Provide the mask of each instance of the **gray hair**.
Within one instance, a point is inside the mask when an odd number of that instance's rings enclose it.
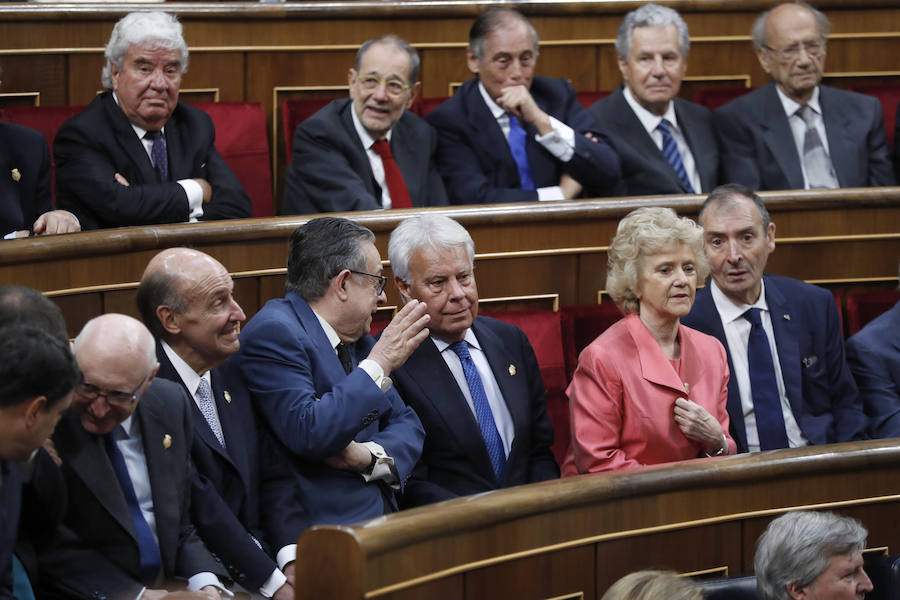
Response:
[[[772,521],[759,539],[754,560],[758,594],[762,600],[791,600],[786,585],[793,583],[800,588],[810,585],[828,568],[832,556],[860,552],[865,548],[867,531],[857,520],[828,512],[794,511],[785,514]]]
[[[448,249],[464,246],[471,265],[474,261],[474,243],[469,233],[457,222],[445,216],[425,214],[404,219],[391,234],[388,249],[388,254],[393,274],[407,284],[411,283],[409,265],[412,254],[419,248],[426,246],[435,249]]]
[[[804,8],[811,12],[816,19],[821,37],[823,41],[827,40],[830,33],[830,23],[827,17],[820,11],[816,9],[808,3],[799,0],[797,1],[780,4],[764,12],[757,18],[752,27],[751,31],[751,35],[754,51],[760,51],[767,43],[766,36],[767,20],[772,10],[784,4],[793,4],[799,7]]]
[[[382,44],[392,46],[397,49],[406,52],[409,58],[409,79],[408,83],[412,84],[418,81],[420,66],[421,62],[418,52],[406,41],[394,34],[389,34],[368,40],[361,45],[357,53],[354,65],[355,70],[359,72],[361,63],[364,55],[372,46]]]
[[[679,46],[683,58],[687,57],[690,47],[690,40],[687,24],[677,11],[670,8],[652,3],[648,3],[628,13],[619,28],[615,44],[618,55],[623,61],[627,61],[630,55],[632,44],[632,34],[634,29],[638,27],[656,27],[663,28],[673,24],[677,31]]]
[[[703,230],[691,219],[678,216],[672,208],[654,207],[642,207],[631,212],[619,222],[616,233],[608,248],[608,258],[606,288],[613,300],[624,314],[640,314],[640,302],[635,293],[639,280],[643,257],[664,251],[676,244],[685,244],[693,250],[698,283],[704,281],[709,273],[710,267],[704,252]]]
[[[290,249],[287,264],[287,281],[285,286],[286,292],[294,292],[309,302],[315,301],[324,296],[333,278],[345,269],[360,271],[367,271],[366,258],[361,245],[366,242],[374,243],[376,237],[370,230],[348,219],[333,217],[324,217],[311,220],[295,229],[290,238]]]
[[[733,183],[718,186],[711,192],[704,202],[698,215],[698,221],[702,226],[704,213],[710,205],[715,204],[719,205],[723,204],[727,205],[736,197],[743,197],[751,200],[756,206],[760,215],[764,234],[768,229],[771,219],[770,215],[761,197],[748,187],[741,184]]]
[[[113,89],[111,73],[112,66],[121,71],[127,52],[131,47],[145,45],[158,49],[177,50],[180,55],[180,66],[182,75],[188,69],[188,50],[182,32],[182,26],[175,16],[162,12],[132,12],[119,20],[114,27],[104,54],[106,62],[102,70],[102,84],[105,89]]]
[[[499,29],[513,26],[517,21],[526,24],[531,33],[535,55],[539,54],[539,37],[532,23],[520,12],[510,8],[500,7],[492,7],[480,14],[471,27],[469,33],[469,49],[480,62],[484,59],[485,49],[484,40],[487,35]]]

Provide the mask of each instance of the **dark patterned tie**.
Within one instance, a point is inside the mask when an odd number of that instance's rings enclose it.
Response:
[[[761,322],[760,309],[752,307],[742,315],[751,325],[748,343],[748,358],[751,389],[760,448],[762,450],[785,448],[789,446],[776,379],[775,369],[768,338]]]
[[[210,385],[205,378],[201,378],[196,391],[196,399],[201,412],[215,436],[224,449],[226,446],[221,425],[216,415],[213,395]]]
[[[534,190],[535,186],[526,149],[526,133],[519,123],[517,118],[510,114],[508,116],[510,129],[508,139],[508,143],[519,172],[521,189],[526,190]]]
[[[351,355],[346,345],[340,342],[336,347],[337,355],[346,374],[350,374],[353,369],[353,364]]]
[[[833,164],[825,149],[816,127],[815,113],[807,104],[798,109],[796,114],[803,120],[807,128],[804,138],[803,155],[802,159],[810,189],[834,189],[840,187],[834,172]]]
[[[384,170],[386,183],[391,201],[391,207],[396,209],[407,208],[411,208],[412,205],[408,190],[402,175],[393,155],[389,143],[385,140],[380,140],[373,143],[372,148],[381,158]]]
[[[678,177],[689,193],[695,193],[687,174],[676,142],[671,134],[670,128],[670,124],[667,119],[662,119],[657,127],[662,136],[662,152],[666,159],[672,167]]]
[[[150,139],[152,143],[150,158],[160,183],[169,182],[168,175],[168,163],[166,142],[164,137],[160,131],[149,131],[145,134],[145,138]]]

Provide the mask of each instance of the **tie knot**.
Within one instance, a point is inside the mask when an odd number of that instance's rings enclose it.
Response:
[[[378,140],[373,143],[371,147],[382,159],[388,158],[392,158],[392,153],[389,144],[387,140]]]
[[[659,123],[657,127],[663,134],[668,134],[670,131],[670,122],[666,119],[662,119]]]
[[[751,323],[751,326],[756,327],[761,325],[760,309],[756,308],[751,308],[744,313],[743,316],[747,321]]]
[[[520,128],[520,126],[517,117],[514,115],[507,113],[510,127],[513,128]]]
[[[154,131],[147,131],[144,137],[154,142],[158,140],[163,136],[160,130]]]
[[[811,107],[807,105],[803,105],[798,109],[796,113],[805,123],[809,127],[814,126],[815,111]]]
[[[461,360],[470,359],[471,357],[469,351],[467,342],[465,340],[461,340],[452,344],[449,346],[457,355]]]
[[[196,390],[196,395],[202,399],[206,399],[211,397],[211,390],[209,382],[205,378],[201,377]]]

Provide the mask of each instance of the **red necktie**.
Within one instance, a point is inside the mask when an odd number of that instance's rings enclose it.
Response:
[[[397,164],[392,154],[389,144],[386,140],[380,140],[373,143],[372,148],[381,158],[385,174],[386,183],[391,201],[392,208],[411,208],[412,206],[409,194],[401,173]]]

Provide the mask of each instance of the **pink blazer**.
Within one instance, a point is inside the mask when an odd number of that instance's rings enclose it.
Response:
[[[684,397],[701,405],[719,421],[727,439],[730,453],[736,452],[736,446],[729,433],[729,419],[726,407],[729,374],[725,350],[715,338],[679,324],[681,351],[681,373],[680,377],[638,315],[629,315],[609,328],[581,352],[576,371],[567,390],[573,439],[562,469],[563,476],[606,470],[614,470],[688,459],[703,456],[702,447],[686,438],[674,421],[674,403],[677,398]],[[685,393],[685,384],[689,385],[689,393]]]

